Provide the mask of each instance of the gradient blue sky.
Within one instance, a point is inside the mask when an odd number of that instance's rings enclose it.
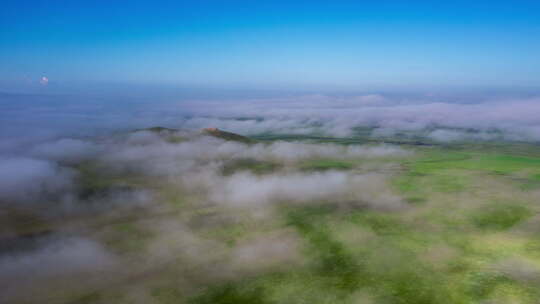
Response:
[[[97,84],[162,85],[204,87],[247,87],[276,88],[289,87],[338,88],[461,86],[519,86],[540,87],[540,1],[218,1],[42,1],[2,1],[0,11],[0,91],[23,91],[38,87],[40,77],[45,76],[50,79],[48,87],[62,88],[91,86]]]

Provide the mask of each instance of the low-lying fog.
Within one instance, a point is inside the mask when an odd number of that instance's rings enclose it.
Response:
[[[0,177],[0,301],[50,299],[61,302],[67,291],[75,293],[80,289],[97,290],[130,282],[130,292],[141,303],[150,303],[149,295],[139,285],[140,280],[164,272],[173,264],[182,269],[184,286],[238,276],[250,272],[302,263],[300,243],[296,232],[282,227],[278,208],[306,204],[324,204],[343,209],[364,208],[387,212],[401,212],[409,207],[389,186],[388,179],[400,169],[392,166],[394,160],[411,156],[414,152],[403,147],[382,144],[344,145],[326,143],[277,141],[246,144],[205,135],[198,130],[204,127],[214,127],[244,135],[277,134],[306,134],[342,137],[354,136],[360,127],[368,127],[370,137],[392,137],[404,131],[437,141],[509,139],[531,141],[540,141],[540,103],[539,99],[503,100],[473,104],[446,103],[435,100],[418,102],[375,95],[342,98],[322,96],[229,102],[186,102],[176,105],[142,106],[123,115],[116,109],[109,112],[101,108],[42,106],[2,106],[6,111],[1,113]],[[261,233],[235,244],[215,236],[227,230],[230,223],[240,223]],[[331,167],[327,170],[310,170],[310,161],[342,161],[349,170]],[[116,229],[145,236],[144,249],[132,251],[125,249],[141,245],[124,239]],[[160,131],[132,130],[161,124],[180,129]]]
[[[0,278],[5,299],[27,298],[26,290],[35,290],[35,295],[45,295],[47,290],[69,286],[75,290],[82,287],[103,288],[103,283],[117,284],[140,274],[154,271],[181,257],[193,263],[205,264],[217,258],[220,262],[216,266],[229,276],[266,267],[278,267],[280,263],[301,263],[295,232],[279,229],[229,249],[222,243],[201,238],[201,233],[214,225],[256,219],[262,223],[278,221],[273,206],[318,203],[329,203],[341,208],[371,208],[390,211],[403,209],[407,205],[387,187],[387,178],[392,171],[382,169],[374,172],[329,170],[325,171],[308,170],[301,165],[308,161],[330,159],[360,163],[408,157],[412,152],[396,146],[386,145],[341,145],[276,141],[269,143],[246,144],[213,137],[197,131],[169,131],[155,132],[143,130],[98,137],[76,138],[62,137],[25,143],[24,149],[6,150],[0,162],[0,201],[4,208],[0,236],[4,246],[0,253]],[[107,247],[107,238],[112,234],[107,227],[123,221],[136,223],[153,236],[143,256],[119,253]],[[226,210],[193,226],[193,216],[188,216],[190,211],[213,206]],[[178,211],[170,200],[179,200],[191,207]],[[262,165],[270,168],[263,172],[253,171],[250,165]],[[181,193],[171,199],[170,192]],[[73,288],[70,282],[77,282]]]

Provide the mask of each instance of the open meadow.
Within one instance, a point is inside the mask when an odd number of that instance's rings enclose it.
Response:
[[[0,276],[4,290],[0,296],[5,303],[194,303],[222,304],[259,303],[537,303],[540,296],[540,145],[515,142],[461,142],[438,144],[431,142],[391,142],[361,137],[347,138],[265,135],[249,138],[215,129],[201,132],[154,128],[99,138],[62,139],[35,147],[34,152],[44,158],[57,160],[61,165],[40,182],[50,185],[24,194],[4,191],[3,195],[19,203],[1,212],[1,231],[3,247]],[[37,166],[21,158],[19,166]],[[31,201],[36,198],[48,201],[38,205]]]

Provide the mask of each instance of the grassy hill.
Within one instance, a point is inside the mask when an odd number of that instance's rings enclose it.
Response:
[[[244,143],[252,143],[256,142],[254,140],[244,136],[214,128],[206,128],[202,130],[203,134],[222,139],[229,141],[234,141]]]

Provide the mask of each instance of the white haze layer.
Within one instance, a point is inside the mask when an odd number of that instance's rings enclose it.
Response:
[[[492,140],[495,136],[491,132],[496,130],[502,133],[497,139],[523,140],[540,140],[540,99],[536,98],[523,99],[511,98],[473,103],[454,103],[447,101],[440,101],[435,98],[416,100],[408,98],[387,97],[382,95],[371,95],[344,97],[336,97],[317,95],[299,97],[231,102],[199,102],[186,105],[192,117],[182,120],[182,126],[194,128],[213,126],[245,134],[274,133],[289,134],[303,134],[318,133],[341,137],[353,134],[353,128],[360,126],[393,131],[421,131],[436,127],[455,129],[473,129],[481,133],[480,138]],[[462,139],[475,140],[478,136],[469,132],[457,131]],[[435,135],[431,138],[446,140],[446,137]],[[381,134],[377,130],[374,135]],[[242,116],[245,119],[235,119]]]
[[[69,230],[74,236],[60,238],[37,234],[18,241],[32,243],[35,238],[37,246],[31,250],[12,248],[7,252],[0,252],[0,281],[5,298],[33,296],[24,292],[56,288],[66,281],[77,282],[77,288],[83,285],[76,280],[95,278],[105,284],[139,272],[153,271],[182,256],[194,265],[206,265],[210,260],[223,261],[229,271],[213,270],[205,274],[214,277],[228,273],[249,272],[288,263],[296,263],[300,258],[296,236],[290,231],[274,236],[264,236],[244,241],[228,254],[226,244],[201,239],[188,225],[178,218],[152,217],[153,211],[167,211],[168,202],[160,200],[160,193],[155,193],[153,188],[126,187],[104,189],[102,193],[84,198],[79,195],[81,178],[85,175],[79,168],[89,166],[97,170],[101,178],[116,176],[141,179],[150,183],[165,184],[187,196],[192,195],[198,199],[195,203],[203,206],[212,205],[235,211],[230,214],[218,215],[218,221],[234,220],[242,214],[253,216],[264,213],[264,219],[272,218],[275,204],[321,204],[392,211],[404,209],[405,203],[389,189],[386,174],[330,171],[324,172],[305,172],[298,169],[298,162],[315,159],[332,159],[373,161],[407,157],[412,153],[400,147],[387,145],[337,145],[278,141],[270,143],[243,144],[205,136],[198,132],[178,132],[171,135],[183,138],[180,142],[170,142],[166,136],[145,130],[99,138],[56,138],[24,143],[25,149],[19,149],[17,144],[5,150],[0,159],[0,204],[9,211],[25,212],[52,220],[53,235]],[[84,219],[78,225],[98,219],[120,216],[137,214],[145,224],[133,224],[150,230],[155,237],[151,240],[140,265],[131,265],[129,260],[110,252],[108,247],[88,238],[84,234],[109,229],[99,223],[81,235],[71,231],[69,219]],[[280,164],[274,171],[259,175],[243,170],[225,176],[222,170],[227,163],[247,159]],[[19,238],[15,228],[8,237]],[[61,226],[64,219],[69,229]]]

